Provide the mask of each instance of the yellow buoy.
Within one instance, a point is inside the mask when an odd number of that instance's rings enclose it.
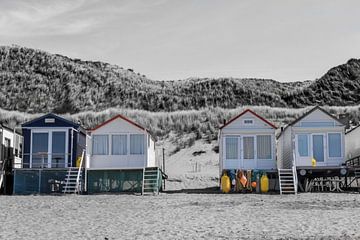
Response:
[[[311,160],[312,164],[312,166],[315,167],[316,165],[316,159],[312,158],[312,162]]]
[[[76,160],[76,167],[79,168],[80,167],[81,159],[83,157],[79,156],[78,156]]]
[[[260,185],[262,194],[263,193],[265,193],[269,191],[269,179],[266,174],[263,174],[260,180]]]
[[[231,189],[231,185],[229,175],[228,177],[225,171],[223,175],[221,178],[221,189],[223,193],[229,193]]]

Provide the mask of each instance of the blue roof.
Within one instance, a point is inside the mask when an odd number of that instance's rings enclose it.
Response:
[[[22,127],[69,127],[76,128],[76,129],[80,127],[80,124],[75,123],[64,118],[58,116],[52,113],[50,113],[45,115],[27,122],[22,124]]]

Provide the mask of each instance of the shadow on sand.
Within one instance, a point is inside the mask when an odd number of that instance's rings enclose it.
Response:
[[[222,194],[219,187],[207,187],[209,188],[205,188],[189,189],[171,190],[164,190],[163,193],[172,194],[180,193],[195,194]]]

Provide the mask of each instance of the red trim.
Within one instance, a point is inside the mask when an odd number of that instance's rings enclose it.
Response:
[[[147,129],[146,129],[140,125],[129,119],[119,114],[106,121],[98,125],[94,128],[89,130],[90,131],[94,131],[100,128],[116,119],[120,118],[137,127],[143,130],[147,131]]]
[[[225,127],[243,115],[248,112],[249,112],[258,118],[266,123],[272,127],[272,128],[277,129],[277,127],[275,125],[264,118],[257,114],[253,111],[249,109],[247,109],[241,113],[233,118],[227,122],[222,126],[219,128],[221,129]]]

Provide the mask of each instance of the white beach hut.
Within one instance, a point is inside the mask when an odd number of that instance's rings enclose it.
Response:
[[[87,158],[86,162],[87,182],[87,190],[89,193],[106,192],[121,192],[128,191],[145,193],[147,189],[150,191],[159,191],[161,184],[161,172],[157,165],[155,157],[155,141],[147,129],[122,115],[118,115],[101,124],[89,131],[90,140],[87,144]]]
[[[136,168],[155,167],[155,142],[148,130],[129,119],[121,115],[118,115],[99,125],[90,131],[91,136],[91,140],[87,145],[87,152],[89,156],[87,163],[87,169],[127,169]]]
[[[277,151],[278,167],[282,169],[290,169],[295,165],[297,169],[302,168],[313,168],[312,159],[316,159],[316,167],[320,168],[337,167],[341,166],[344,162],[345,156],[345,126],[337,118],[318,106],[313,108],[308,112],[285,127],[281,132],[278,138]]]
[[[220,175],[223,170],[234,170],[238,169],[247,170],[269,170],[273,169],[276,170],[275,136],[276,126],[270,122],[249,109],[247,109],[220,127],[219,138],[219,157]]]

